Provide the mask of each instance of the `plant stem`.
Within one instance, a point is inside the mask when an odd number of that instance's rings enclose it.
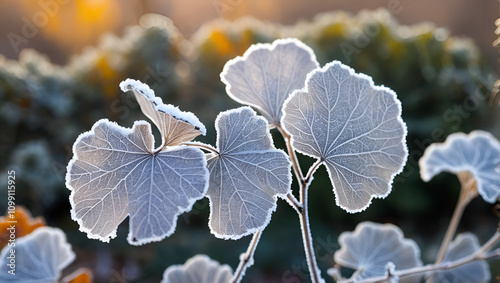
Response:
[[[289,156],[292,163],[292,167],[295,174],[297,180],[300,182],[304,179],[300,167],[297,157],[293,148],[291,144],[291,138],[289,134],[280,126],[278,124],[277,129],[279,130],[283,137],[285,141],[288,153]]]
[[[214,153],[218,155],[220,155],[220,154],[213,146],[209,144],[205,144],[200,142],[184,142],[183,145],[196,147],[200,148],[205,151]]]
[[[254,261],[253,262],[253,257],[262,232],[262,230],[258,230],[253,236],[251,241],[246,252],[240,255],[240,262],[231,280],[232,283],[236,283],[240,282],[247,268],[248,268],[253,265]]]
[[[306,253],[307,261],[311,278],[312,283],[316,283],[323,282],[318,268],[314,252],[314,250],[310,228],[308,212],[307,196],[308,190],[309,185],[302,180],[300,191],[301,196],[300,197],[303,208],[302,213],[299,214],[299,219],[300,219],[302,235],[304,247]]]
[[[301,228],[303,243],[306,255],[306,259],[308,266],[312,283],[317,283],[324,282],[320,275],[320,273],[315,256],[311,233],[309,225],[308,204],[307,198],[308,190],[313,173],[321,163],[319,160],[308,170],[308,177],[304,178],[296,155],[291,144],[291,136],[278,124],[277,128],[283,136],[292,165],[293,170],[300,187],[299,190],[299,202],[297,205],[295,196],[292,200],[289,196],[290,201],[289,202],[297,212],[299,217]]]
[[[446,253],[448,246],[452,239],[456,231],[464,210],[466,206],[470,203],[470,201],[478,195],[476,184],[474,179],[471,173],[463,171],[457,174],[458,177],[461,183],[461,189],[458,202],[456,206],[451,220],[442,243],[436,259],[435,263],[438,264],[442,261]]]

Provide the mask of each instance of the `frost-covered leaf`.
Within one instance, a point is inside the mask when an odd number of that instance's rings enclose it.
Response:
[[[260,44],[252,45],[245,53],[242,57],[238,57],[227,62],[221,74],[221,81],[226,84],[226,91],[231,98],[241,103],[253,106],[261,110],[271,124],[279,125],[281,120],[283,102],[294,90],[303,88],[307,74],[319,66],[312,50],[306,45],[296,39],[279,39],[270,44]]]
[[[359,212],[368,207],[373,197],[383,198],[389,194],[393,177],[402,170],[407,158],[407,150],[405,142],[406,127],[401,118],[401,105],[394,92],[386,87],[374,86],[371,78],[362,74],[355,74],[353,70],[339,62],[335,61],[310,73],[307,79],[305,89],[295,91],[285,102],[282,121],[284,128],[292,136],[292,145],[297,151],[324,161],[332,183],[337,205],[349,212]]]
[[[472,262],[453,269],[435,272],[433,276],[434,282],[452,282],[456,283],[481,282],[489,282],[491,276],[488,264],[486,261],[474,261]],[[467,257],[475,253],[480,247],[477,237],[473,234],[469,233],[458,234],[455,240],[451,242],[445,255],[442,263],[451,262]]]
[[[81,134],[73,146],[74,158],[69,162],[66,184],[71,191],[72,218],[80,224],[80,230],[86,232],[89,238],[94,238],[107,242],[116,236],[116,228],[130,214],[130,229],[128,240],[130,244],[139,245],[153,241],[158,241],[174,232],[178,215],[191,209],[194,202],[204,196],[208,186],[208,171],[203,153],[199,149],[182,146],[168,147],[158,153],[154,153],[154,140],[150,124],[144,121],[135,122],[132,129],[122,127],[105,119],[96,122],[91,131]]]
[[[187,262],[183,265],[174,265],[169,267],[164,271],[162,283],[226,283],[230,282],[232,275],[231,267],[225,264],[223,265],[205,255],[197,255],[185,261]]]
[[[32,233],[28,235],[17,239],[15,243],[15,247],[5,246],[0,253],[0,282],[7,282],[38,283],[41,282],[58,282],[62,270],[75,260],[75,255],[66,239],[65,235],[59,228],[45,227],[40,227]],[[14,255],[15,259],[11,264],[10,255]],[[14,269],[15,276],[8,272]],[[11,250],[16,251],[11,254]]]
[[[217,133],[217,147],[220,155],[214,157],[207,162],[210,173],[210,183],[207,195],[210,200],[210,216],[209,225],[212,233],[221,238],[237,239],[261,229],[267,225],[276,206],[276,197],[285,195],[289,192],[291,184],[290,162],[287,155],[281,150],[275,149],[265,119],[256,115],[255,111],[248,107],[239,108],[220,113],[215,122]]]
[[[170,146],[177,145],[183,142],[191,140],[200,134],[205,135],[206,131],[205,127],[198,119],[195,115],[190,112],[183,112],[173,105],[167,104],[163,104],[161,98],[155,96],[154,91],[149,88],[149,86],[133,79],[128,79],[120,83],[122,91],[132,90],[138,102],[143,113],[149,118],[150,118],[160,131],[162,136],[162,146]]]
[[[341,249],[335,252],[334,257],[336,263],[342,266],[357,270],[355,280],[359,280],[372,277],[377,277],[386,275],[388,263],[390,262],[395,265],[395,270],[400,270],[423,265],[420,259],[420,250],[416,243],[410,239],[405,239],[402,232],[398,227],[391,224],[380,224],[369,222],[363,222],[358,224],[354,232],[343,232],[339,237],[339,242]],[[419,278],[412,277],[400,279],[404,282],[415,282]]]
[[[494,203],[500,196],[500,142],[488,132],[477,130],[467,135],[463,133],[456,133],[449,135],[444,143],[436,143],[429,146],[425,151],[423,156],[419,161],[421,179],[427,182],[436,175],[444,171],[453,173],[470,172],[473,176],[476,182],[478,192],[484,200],[490,203]]]

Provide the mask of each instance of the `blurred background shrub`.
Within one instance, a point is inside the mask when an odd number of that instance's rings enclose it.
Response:
[[[28,207],[34,215],[44,215],[48,225],[63,228],[78,254],[74,269],[83,266],[93,268],[97,282],[122,279],[144,282],[158,282],[164,269],[172,264],[179,264],[197,253],[204,253],[235,268],[239,254],[246,249],[247,240],[229,242],[216,239],[207,231],[208,203],[206,199],[198,202],[191,213],[179,217],[176,234],[162,242],[134,248],[126,243],[127,223],[120,225],[117,238],[106,244],[87,239],[70,218],[69,193],[64,184],[67,163],[71,157],[71,146],[79,134],[90,129],[97,120],[105,117],[129,128],[134,120],[145,119],[131,95],[121,93],[118,83],[128,77],[148,83],[164,101],[196,114],[208,128],[208,135],[198,140],[215,144],[214,120],[219,111],[239,106],[226,95],[219,75],[226,61],[242,54],[253,43],[268,42],[285,37],[296,37],[313,48],[321,65],[336,59],[373,78],[376,84],[391,87],[402,102],[404,119],[408,127],[408,143],[410,154],[406,168],[395,180],[393,191],[386,200],[375,200],[367,211],[351,216],[334,205],[334,197],[325,169],[319,170],[312,186],[310,202],[312,229],[320,253],[327,255],[318,261],[323,271],[332,265],[337,235],[364,220],[394,223],[402,227],[408,237],[414,237],[425,250],[424,261],[433,257],[451,215],[458,193],[458,182],[448,175],[440,176],[430,184],[423,184],[418,175],[418,160],[429,143],[443,141],[448,134],[459,131],[469,132],[479,128],[489,130],[499,138],[499,108],[488,103],[495,76],[492,67],[471,39],[451,36],[447,30],[427,23],[410,26],[399,25],[389,11],[382,10],[364,11],[354,15],[344,12],[327,12],[318,15],[311,20],[285,25],[248,18],[242,18],[232,22],[220,19],[207,23],[193,34],[192,39],[186,39],[168,18],[155,14],[148,14],[142,17],[137,25],[128,26],[121,35],[108,34],[100,38],[97,44],[71,56],[62,64],[51,62],[47,56],[32,49],[21,50],[17,60],[0,55],[0,120],[1,128],[0,172],[4,178],[7,170],[14,169],[18,177],[16,203]],[[284,276],[286,271],[307,274],[296,214],[281,200],[272,222],[265,232],[256,254],[256,267],[250,269],[246,282],[274,282]],[[119,20],[111,21],[99,16],[111,9],[121,9],[115,0],[95,7],[83,1],[73,1],[75,29],[68,31],[54,20],[58,17],[48,17],[46,37],[76,47],[80,44],[71,40],[87,36],[85,30],[95,28],[112,29]],[[482,240],[497,227],[490,206],[479,201],[473,203],[466,213],[461,230],[474,230]],[[273,131],[277,146],[283,147],[282,139]],[[300,156],[302,165],[312,164],[310,159]],[[7,202],[0,202],[0,210],[5,211]],[[3,186],[0,191],[4,196],[7,188]],[[92,14],[84,9],[94,9]]]

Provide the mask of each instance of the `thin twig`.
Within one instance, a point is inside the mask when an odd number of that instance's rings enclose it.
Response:
[[[320,273],[319,269],[318,269],[313,247],[312,238],[309,221],[308,210],[307,197],[309,184],[307,184],[302,180],[300,188],[301,199],[303,208],[302,212],[299,216],[303,241],[304,246],[307,258],[307,263],[308,265],[312,283],[318,283],[323,281],[319,273]]]
[[[253,265],[253,256],[260,238],[262,230],[258,230],[256,233],[254,233],[253,237],[248,247],[247,251],[240,256],[240,262],[231,280],[232,283],[236,283],[240,282],[245,272],[249,267]]]
[[[280,126],[278,124],[277,129],[279,130],[283,137],[285,141],[288,153],[289,156],[292,163],[292,167],[295,174],[297,180],[300,182],[304,179],[300,167],[296,154],[291,145],[291,138],[289,134]]]
[[[460,195],[451,220],[442,243],[436,259],[435,263],[438,264],[442,261],[446,253],[448,247],[455,233],[461,218],[464,210],[471,200],[475,198],[478,194],[475,181],[471,173],[467,172],[461,172],[457,174],[460,181],[461,185]]]
[[[307,175],[306,173],[306,175],[304,179],[304,182],[307,184],[309,184],[312,179],[312,177],[314,173],[323,162],[323,160],[319,159],[309,168]]]
[[[287,195],[287,200],[291,206],[295,209],[298,214],[301,214],[303,209],[302,205],[297,199],[290,191]]]
[[[303,241],[308,266],[312,283],[317,283],[324,282],[321,277],[319,269],[318,269],[313,247],[311,231],[310,232],[307,198],[308,190],[312,176],[319,164],[313,164],[309,171],[308,177],[304,178],[296,155],[291,144],[291,137],[279,124],[277,127],[285,141],[287,149],[292,165],[293,170],[300,187],[299,190],[299,202],[300,206],[296,205],[296,202],[292,201],[288,202],[294,207],[298,214],[300,222]]]
[[[218,155],[220,155],[220,154],[214,147],[209,144],[205,144],[200,142],[184,142],[183,145],[191,146],[200,148],[205,151],[214,153]]]

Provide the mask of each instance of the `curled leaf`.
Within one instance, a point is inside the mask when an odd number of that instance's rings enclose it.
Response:
[[[183,265],[176,265],[168,267],[165,271],[161,283],[226,283],[230,282],[232,275],[231,267],[227,265],[220,265],[220,263],[211,259],[205,255],[197,255],[185,261],[187,262]]]
[[[270,124],[279,125],[281,120],[283,103],[286,99],[294,90],[303,88],[307,74],[319,66],[316,60],[314,53],[311,48],[296,39],[279,39],[270,44],[256,44],[251,46],[242,57],[237,57],[227,62],[221,74],[221,81],[226,84],[226,91],[231,98],[241,103],[256,107],[260,110],[268,120]]]
[[[75,260],[75,255],[66,239],[65,235],[59,228],[45,227],[40,227],[30,234],[16,240],[15,246],[5,246],[0,253],[0,282],[7,282],[34,283],[43,282],[58,282],[62,270]],[[10,260],[14,257],[14,261]]]
[[[435,272],[432,276],[435,282],[452,282],[457,283],[478,282],[489,282],[491,277],[488,263],[483,260],[479,261],[475,261],[458,267],[453,269]],[[450,244],[442,262],[443,263],[456,261],[475,253],[480,247],[477,237],[473,234],[469,233],[464,233],[458,235]]]
[[[163,104],[161,98],[155,96],[154,91],[149,88],[149,86],[133,79],[128,79],[120,83],[122,91],[132,90],[139,104],[142,111],[147,117],[151,119],[161,132],[162,140],[162,147],[178,145],[183,142],[191,140],[200,134],[205,135],[206,133],[206,128],[198,119],[195,115],[190,112],[184,112],[172,105]]]
[[[207,195],[210,200],[210,210],[209,225],[212,233],[221,238],[237,239],[263,228],[268,224],[272,212],[276,207],[277,196],[283,197],[289,192],[291,184],[290,162],[287,155],[281,150],[275,149],[265,119],[256,115],[255,111],[247,106],[220,113],[215,122],[217,133],[217,147],[219,155],[212,158],[207,161],[210,174],[210,183]]]
[[[436,175],[444,171],[457,174],[463,172],[468,172],[472,174],[477,186],[477,190],[483,199],[490,203],[494,203],[500,196],[500,176],[499,172],[500,160],[500,143],[494,136],[489,133],[484,131],[476,130],[467,135],[463,133],[455,133],[448,136],[444,143],[434,143],[427,148],[419,162],[421,178],[426,182],[432,179]]]
[[[80,230],[86,232],[89,238],[94,238],[107,242],[116,236],[116,228],[130,214],[130,229],[128,240],[130,244],[139,245],[153,241],[158,241],[174,232],[178,215],[190,210],[195,201],[205,196],[208,185],[208,173],[204,156],[199,149],[182,146],[170,147],[157,153],[154,152],[154,138],[151,132],[151,125],[143,121],[135,122],[131,130],[104,119],[97,122],[90,131],[80,135],[73,147],[74,156],[68,166],[66,185],[72,192],[70,196],[72,218],[80,224]]]
[[[362,211],[368,207],[373,197],[382,198],[390,193],[392,180],[402,169],[407,159],[406,134],[406,127],[401,117],[401,105],[394,92],[386,87],[374,86],[372,79],[366,75],[353,73],[355,71],[339,62],[335,61],[308,74],[305,89],[294,91],[284,104],[282,123],[286,131],[291,135],[293,147],[299,152],[322,160],[327,168],[336,198],[337,205],[351,213]]]
[[[343,232],[339,237],[339,242],[341,249],[335,252],[334,257],[336,263],[342,266],[357,270],[354,280],[360,280],[372,277],[377,277],[384,276],[388,271],[400,270],[419,266],[423,265],[420,259],[420,250],[417,244],[411,239],[405,239],[402,232],[397,226],[390,224],[380,224],[369,222],[363,222],[358,224],[354,232]],[[406,282],[413,282],[417,281],[418,277],[411,277],[402,281]]]

